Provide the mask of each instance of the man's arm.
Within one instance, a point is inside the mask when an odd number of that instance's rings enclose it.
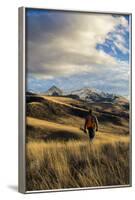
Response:
[[[84,127],[84,131],[86,132],[87,125],[87,121],[88,121],[86,117]]]
[[[96,127],[96,131],[98,131],[98,121],[96,115],[95,117],[95,121]]]

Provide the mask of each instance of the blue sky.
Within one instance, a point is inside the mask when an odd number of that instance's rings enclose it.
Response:
[[[129,28],[129,16],[127,15],[96,14],[65,12],[43,10],[27,9],[26,19],[27,21],[27,90],[38,92],[44,92],[54,84],[64,90],[68,91],[88,87],[98,89],[105,92],[114,93],[126,96],[129,96],[129,75],[130,67],[129,58],[130,54],[129,45],[129,39],[130,35]]]

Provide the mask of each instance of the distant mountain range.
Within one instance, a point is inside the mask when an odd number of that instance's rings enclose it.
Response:
[[[128,99],[127,99],[124,97],[119,95],[108,93],[103,92],[99,90],[88,88],[82,88],[82,89],[74,91],[71,92],[72,95],[77,95],[80,99],[90,102],[103,102],[118,103],[128,103]]]
[[[102,91],[87,87],[77,90],[72,91],[67,93],[54,85],[53,86],[49,88],[46,92],[42,93],[45,95],[54,96],[64,96],[71,97],[75,99],[86,100],[84,101],[91,102],[104,102],[117,103],[121,103],[123,104],[128,103],[128,99],[125,98],[125,97],[113,94],[102,92]]]

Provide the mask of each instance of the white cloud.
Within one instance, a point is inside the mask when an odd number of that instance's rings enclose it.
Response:
[[[119,49],[123,52],[122,53],[126,54],[127,53],[129,52],[128,48],[125,47],[123,43],[118,41],[114,41],[114,45]]]
[[[55,77],[69,76],[77,74],[83,74],[88,73],[92,71],[96,71],[98,72],[103,71],[107,68],[113,69],[114,68],[121,68],[120,64],[117,59],[108,54],[101,50],[100,51],[95,48],[98,43],[104,43],[106,38],[108,38],[108,33],[116,33],[114,43],[116,47],[120,49],[123,53],[127,53],[128,49],[123,45],[125,44],[124,37],[118,34],[117,26],[120,25],[126,30],[128,29],[128,23],[126,19],[121,16],[113,17],[112,15],[102,14],[72,14],[62,12],[61,14],[47,15],[48,16],[42,14],[39,19],[37,15],[33,16],[29,19],[28,37],[27,62],[28,72],[34,74],[45,79],[51,79]],[[116,53],[114,48],[113,51]]]

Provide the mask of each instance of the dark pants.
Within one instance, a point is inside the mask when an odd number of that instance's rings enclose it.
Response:
[[[89,136],[90,140],[94,139],[95,135],[95,129],[93,128],[88,128]]]

